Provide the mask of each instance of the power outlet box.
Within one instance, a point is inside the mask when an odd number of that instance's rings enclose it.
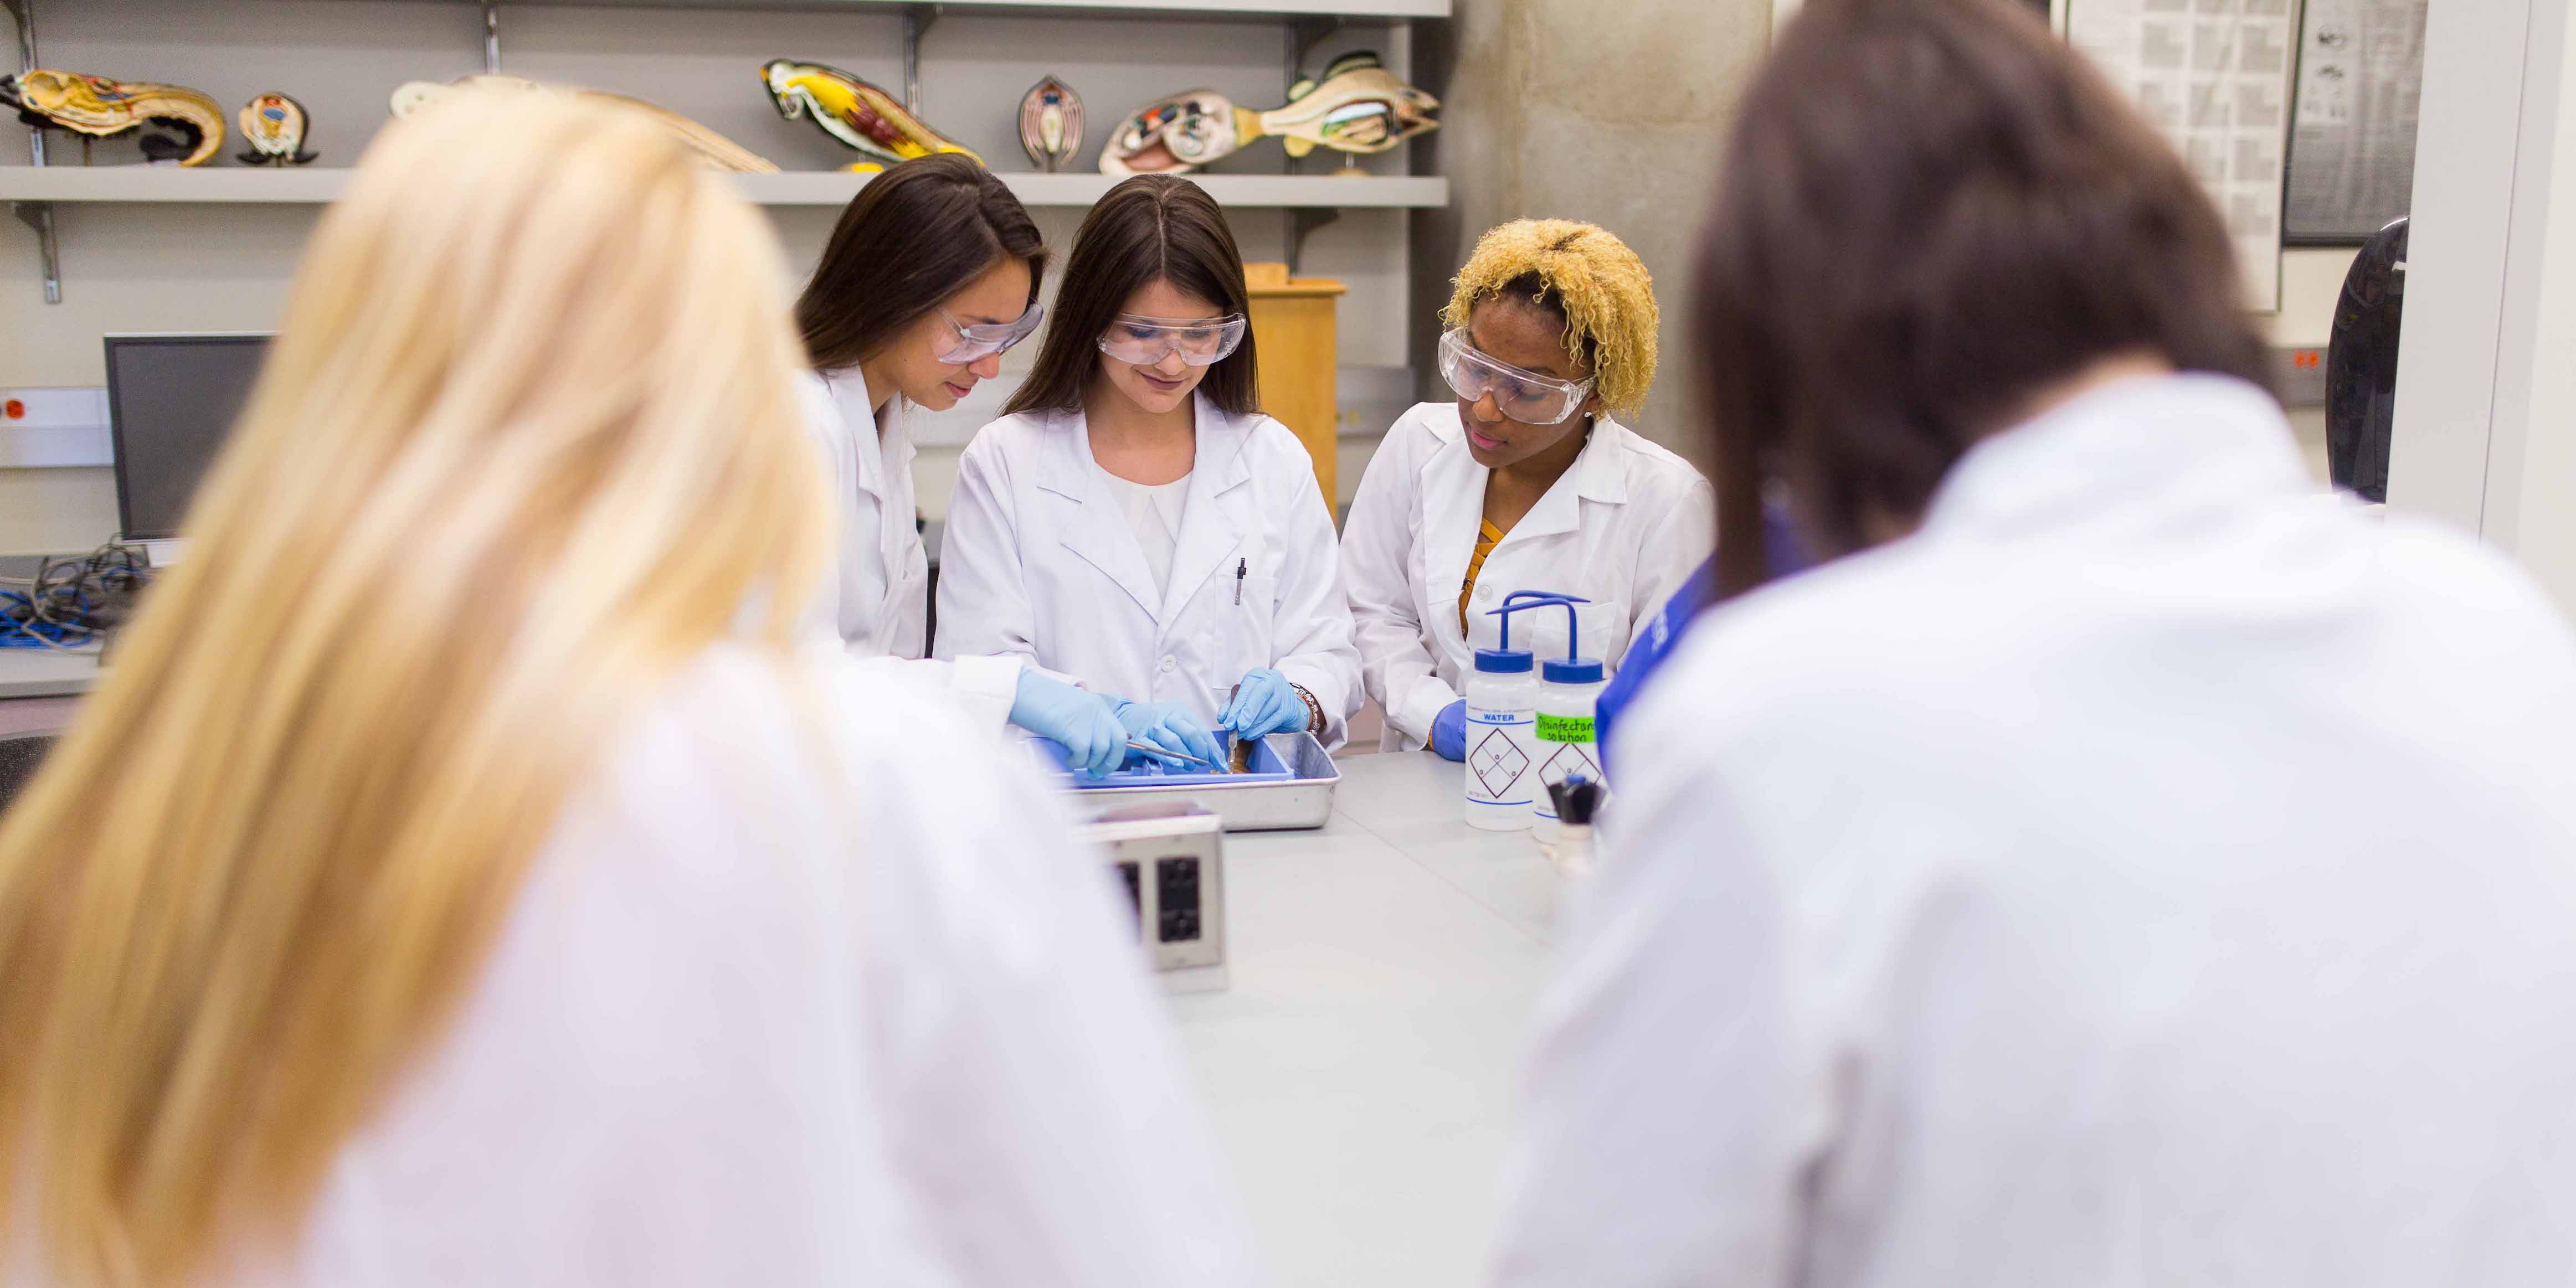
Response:
[[[107,397],[104,386],[0,389],[0,468],[97,467],[114,463]]]

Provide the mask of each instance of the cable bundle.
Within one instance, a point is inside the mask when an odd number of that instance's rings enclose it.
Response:
[[[150,568],[141,547],[109,543],[81,559],[44,559],[33,579],[0,577],[0,647],[78,649],[98,643],[102,634],[130,616],[135,597],[150,580]]]

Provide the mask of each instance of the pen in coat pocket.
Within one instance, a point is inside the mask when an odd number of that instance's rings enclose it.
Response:
[[[1234,590],[1234,604],[1239,606],[1242,602],[1243,587],[1244,579],[1248,570],[1247,560],[1239,557],[1238,566],[1235,575],[1236,584]]]

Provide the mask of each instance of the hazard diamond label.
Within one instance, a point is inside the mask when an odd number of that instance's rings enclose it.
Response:
[[[1468,756],[1469,770],[1475,774],[1489,798],[1502,799],[1529,767],[1529,758],[1509,736],[1499,729],[1489,732]]]
[[[1591,757],[1587,756],[1578,744],[1562,744],[1555,754],[1549,757],[1540,768],[1540,781],[1543,787],[1551,787],[1570,775],[1579,774],[1595,784],[1605,782],[1604,776]]]

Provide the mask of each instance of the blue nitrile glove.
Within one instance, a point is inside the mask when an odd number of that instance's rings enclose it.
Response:
[[[1115,715],[1110,700],[1025,668],[1018,678],[1014,702],[1009,715],[1010,723],[1060,743],[1068,750],[1067,767],[1101,777],[1119,768],[1126,754],[1127,729]]]
[[[1436,716],[1430,732],[1429,748],[1443,758],[1452,761],[1464,761],[1464,730],[1466,703],[1463,699],[1457,699],[1447,706]]]
[[[1177,703],[1148,703],[1121,700],[1114,709],[1127,737],[1142,740],[1178,753],[1206,761],[1220,772],[1226,768],[1223,753],[1211,732],[1186,708]]]
[[[1254,738],[1271,733],[1306,730],[1312,722],[1312,712],[1291,682],[1277,670],[1262,668],[1245,673],[1227,707],[1219,716],[1218,726],[1232,731],[1240,738]]]

